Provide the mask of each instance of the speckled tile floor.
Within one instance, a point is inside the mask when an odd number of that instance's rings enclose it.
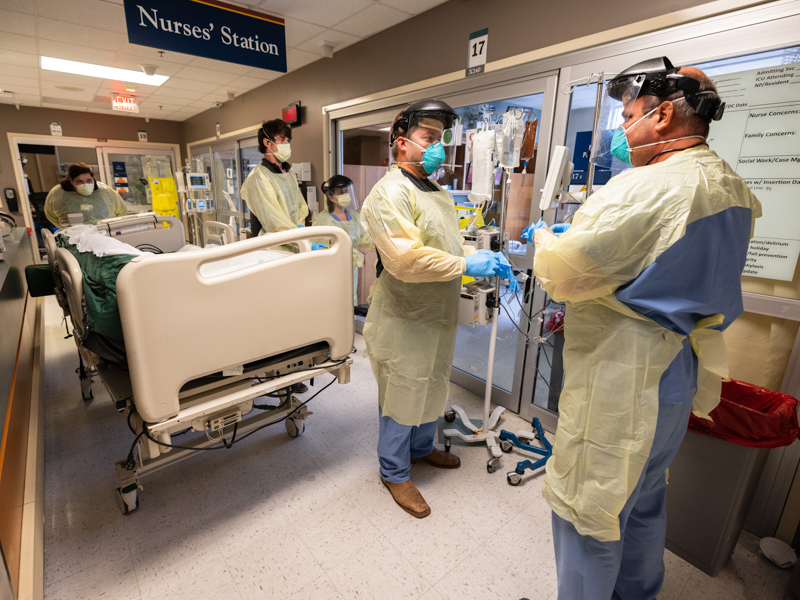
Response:
[[[95,401],[85,404],[80,397],[74,341],[63,338],[60,308],[48,297],[46,317],[46,459],[45,596],[48,600],[251,599],[333,600],[342,599],[556,599],[556,580],[548,507],[541,497],[542,475],[528,476],[519,488],[509,487],[502,472],[487,474],[485,448],[453,446],[462,459],[462,469],[447,472],[416,464],[411,474],[434,511],[428,519],[417,520],[399,510],[379,481],[375,449],[377,434],[376,386],[359,336],[350,385],[332,386],[309,405],[313,413],[302,436],[291,440],[281,425],[250,437],[231,451],[204,453],[142,480],[141,508],[125,517],[116,509],[114,462],[125,456],[132,440],[121,415],[115,411],[101,383],[94,385]],[[758,555],[756,538],[745,531],[730,562],[715,579],[665,551],[666,579],[661,598],[672,600],[719,599],[779,600],[790,576]],[[480,414],[481,398],[453,385],[451,397],[472,414]],[[502,426],[515,431],[530,426],[507,412]]]

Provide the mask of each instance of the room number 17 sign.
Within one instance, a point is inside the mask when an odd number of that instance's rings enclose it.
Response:
[[[469,37],[468,50],[468,63],[465,76],[470,76],[479,74],[484,72],[486,60],[488,41],[488,27],[487,28],[471,33]]]

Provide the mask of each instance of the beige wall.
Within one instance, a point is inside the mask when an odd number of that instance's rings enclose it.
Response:
[[[96,138],[133,141],[138,141],[138,130],[147,130],[149,142],[181,144],[182,140],[182,126],[181,122],[151,119],[147,124],[143,118],[21,106],[19,111],[12,105],[0,104],[0,188],[10,187],[17,188],[6,132],[46,135],[50,134],[49,122],[61,122],[63,136],[70,137]]]
[[[333,58],[320,60],[226,103],[222,108],[209,110],[184,122],[183,136],[186,142],[213,137],[217,120],[223,134],[250,126],[262,120],[280,117],[280,109],[297,100],[302,102],[303,125],[295,130],[292,143],[293,160],[313,163],[312,184],[320,185],[323,172],[322,107],[332,104],[452,72],[466,68],[468,33],[489,27],[488,61],[494,61],[572,39],[706,3],[705,0],[673,0],[667,3],[626,1],[613,4],[591,0],[565,0],[558,2],[523,0],[451,0],[434,9],[335,53]]]

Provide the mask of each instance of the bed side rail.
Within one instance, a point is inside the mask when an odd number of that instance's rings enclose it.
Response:
[[[350,353],[353,341],[352,270],[352,248],[349,236],[336,227],[313,227],[275,233],[203,251],[154,256],[138,256],[121,270],[117,280],[117,291],[133,391],[138,411],[147,422],[158,422],[176,415],[179,410],[179,390],[186,382],[222,370],[234,370],[247,363],[319,342],[327,342],[332,360],[343,359]],[[280,259],[253,265],[233,272],[210,277],[202,274],[204,266],[289,244],[298,245],[299,253],[283,253]],[[311,252],[309,240],[323,237],[331,240],[330,248]]]
[[[148,212],[109,219],[99,221],[96,225],[99,232],[124,242],[141,250],[156,253],[174,253],[185,245],[185,234],[182,222],[175,217]]]
[[[237,240],[233,228],[229,225],[216,221],[203,221],[202,235],[203,245],[205,246],[211,243],[221,246],[231,243]]]

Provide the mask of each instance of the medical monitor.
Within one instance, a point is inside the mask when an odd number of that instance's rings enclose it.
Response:
[[[567,146],[556,146],[551,159],[546,178],[539,207],[542,210],[548,210],[554,202],[562,201],[562,195],[568,195],[568,187],[570,183],[574,166],[575,165],[568,159],[570,150]]]
[[[187,186],[190,191],[197,190],[206,190],[210,189],[210,185],[208,175],[204,173],[186,173]]]

